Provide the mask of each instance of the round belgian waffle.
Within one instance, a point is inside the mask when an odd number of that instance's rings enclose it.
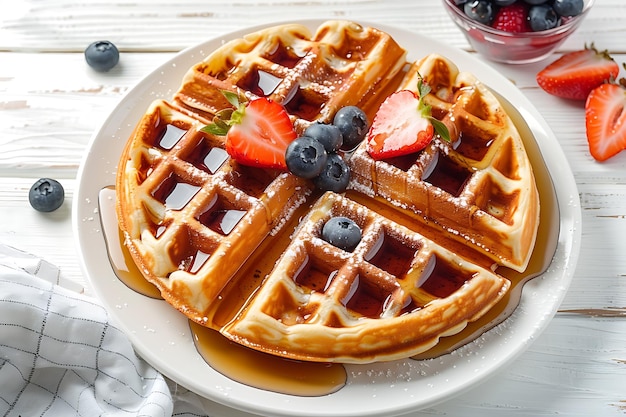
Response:
[[[118,220],[129,251],[147,280],[157,285],[166,300],[195,322],[217,330],[238,343],[273,354],[311,361],[368,362],[412,356],[435,345],[440,337],[458,332],[469,322],[479,318],[505,295],[510,283],[493,271],[500,265],[523,271],[531,254],[537,230],[539,203],[532,170],[517,131],[497,100],[481,83],[441,56],[431,55],[407,66],[404,50],[385,33],[350,22],[329,21],[313,33],[298,24],[270,28],[227,43],[189,70],[173,99],[155,101],[138,124],[121,157],[116,186]],[[250,98],[266,96],[284,105],[299,132],[314,121],[329,122],[340,107],[359,104],[372,119],[379,103],[396,88],[416,89],[418,71],[434,91],[427,98],[434,115],[447,125],[454,139],[450,144],[436,139],[428,148],[407,158],[374,162],[361,145],[349,158],[352,176],[349,190],[343,194],[317,192],[311,183],[286,172],[243,166],[232,160],[224,150],[224,138],[200,130],[217,112],[228,106],[220,90],[238,91]],[[320,230],[327,219],[340,215],[350,217],[361,227],[364,236],[355,250],[349,253],[321,240]]]

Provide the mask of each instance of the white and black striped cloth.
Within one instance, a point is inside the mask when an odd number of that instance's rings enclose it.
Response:
[[[182,416],[193,417],[206,415],[187,399],[194,395],[172,383],[136,355],[125,335],[110,322],[106,310],[97,301],[71,290],[55,285],[58,280],[58,269],[53,265],[28,254],[0,244],[0,416],[23,417],[50,416],[134,416],[141,417]]]

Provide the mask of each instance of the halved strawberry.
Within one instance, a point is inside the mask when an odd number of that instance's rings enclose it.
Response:
[[[592,90],[602,84],[617,77],[619,73],[619,67],[607,51],[599,52],[592,45],[582,50],[567,53],[541,70],[536,77],[537,82],[542,89],[553,95],[564,98],[584,101]]]
[[[613,83],[606,83],[592,90],[587,99],[585,107],[586,133],[591,154],[597,161],[604,161],[620,152],[626,148],[626,89],[621,85]]]
[[[235,110],[227,110],[217,116],[213,124],[207,125],[203,130],[213,134],[226,135],[225,149],[231,157],[241,164],[264,168],[273,168],[286,170],[285,155],[287,147],[297,136],[292,123],[287,112],[282,105],[266,98],[259,98],[248,102],[242,101],[235,93],[223,92],[229,102],[235,106]]]
[[[423,99],[431,90],[420,78],[418,85],[418,94],[408,90],[402,90],[395,92],[385,99],[377,111],[367,136],[367,151],[374,159],[379,160],[405,155],[424,149],[433,138],[435,131],[445,139],[449,141],[449,135],[445,125],[431,116],[431,107],[424,104]]]

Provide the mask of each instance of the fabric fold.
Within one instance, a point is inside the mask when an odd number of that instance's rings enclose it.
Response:
[[[134,353],[130,340],[110,320],[105,308],[94,299],[56,285],[59,270],[51,264],[4,246],[0,248],[0,416],[151,416],[204,416],[205,414],[185,401],[177,401],[172,395],[172,383]],[[33,275],[45,271],[46,279]]]

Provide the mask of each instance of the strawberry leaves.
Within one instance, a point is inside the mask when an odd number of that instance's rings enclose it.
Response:
[[[222,91],[222,93],[230,104],[234,107],[234,109],[230,108],[224,109],[218,112],[213,119],[213,123],[206,126],[201,130],[218,136],[226,136],[231,126],[235,124],[240,124],[242,119],[245,114],[245,109],[247,101],[244,97],[229,91]]]
[[[289,115],[282,105],[266,98],[258,98],[248,102],[244,97],[232,92],[222,91],[224,95],[233,108],[225,109],[217,113],[212,123],[206,126],[202,130],[213,135],[226,136],[225,148],[231,157],[241,164],[263,168],[270,168],[286,170],[285,153],[287,147],[297,136]]]
[[[436,133],[443,139],[448,142],[451,141],[449,132],[447,127],[444,123],[437,119],[432,116],[432,110],[431,106],[424,103],[424,98],[431,92],[431,88],[428,84],[424,83],[422,78],[418,73],[418,91],[419,97],[418,110],[420,109],[422,116],[426,118],[430,121],[433,126]]]

